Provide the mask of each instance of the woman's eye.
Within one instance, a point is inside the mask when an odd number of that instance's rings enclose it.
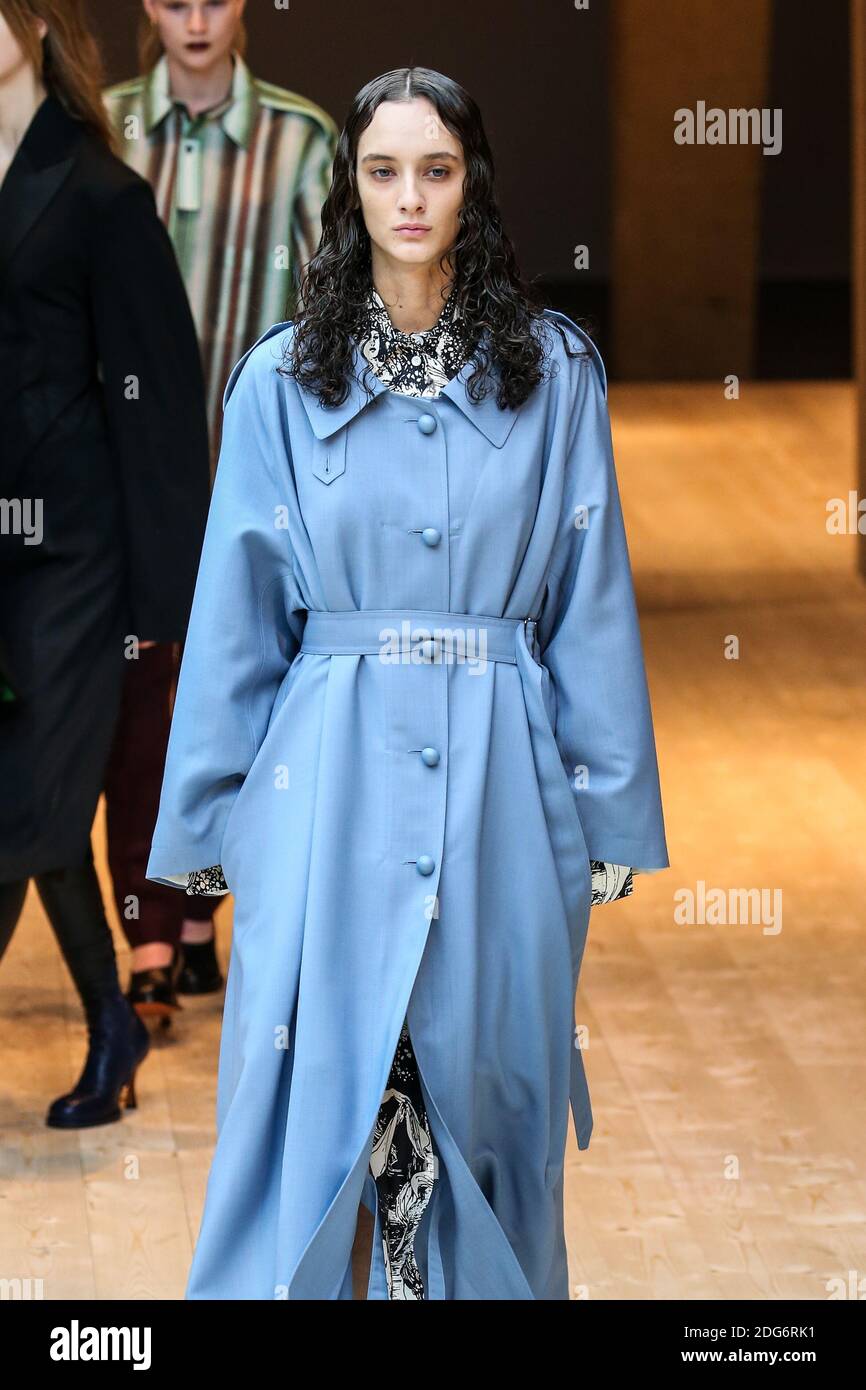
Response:
[[[450,174],[450,170],[444,166],[436,166],[427,171],[430,174],[436,176],[433,181],[441,181]],[[372,170],[371,172],[374,178],[378,181],[386,181],[383,179],[378,179],[378,175],[383,175],[388,176],[392,174],[392,170],[383,166]]]

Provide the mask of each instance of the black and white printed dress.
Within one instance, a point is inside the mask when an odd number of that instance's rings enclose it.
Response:
[[[420,1301],[426,1297],[414,1250],[414,1240],[438,1173],[438,1157],[434,1150],[418,1070],[405,1018],[374,1130],[370,1167],[376,1187],[390,1300]],[[462,366],[472,346],[461,331],[460,317],[450,295],[435,325],[424,332],[405,334],[393,326],[381,296],[373,288],[368,297],[365,320],[356,336],[363,358],[390,390],[417,397],[435,397]],[[593,906],[631,895],[633,868],[591,859]],[[191,872],[185,884],[188,894],[223,895],[229,891],[219,865]]]

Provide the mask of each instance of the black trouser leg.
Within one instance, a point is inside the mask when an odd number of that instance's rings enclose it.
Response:
[[[120,989],[113,941],[90,849],[85,859],[80,865],[41,873],[35,879],[38,892],[77,990],[86,1009],[94,1001]]]
[[[29,880],[25,878],[17,881],[0,884],[0,961],[11,939],[20,916],[25,898]]]

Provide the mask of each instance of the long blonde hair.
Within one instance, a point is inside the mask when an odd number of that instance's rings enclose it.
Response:
[[[82,0],[0,0],[0,10],[20,48],[49,93],[56,97],[71,115],[77,118],[113,152],[117,154],[117,140],[103,103],[104,68],[100,49],[87,24]],[[41,18],[47,25],[46,38],[40,39],[36,21]]]
[[[165,52],[157,26],[151,22],[146,13],[142,11],[139,20],[137,43],[139,70],[142,74],[150,72]],[[247,33],[243,18],[241,20],[231,49],[242,57],[245,55],[247,46]]]

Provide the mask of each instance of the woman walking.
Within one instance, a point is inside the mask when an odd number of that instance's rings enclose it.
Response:
[[[562,1175],[570,1104],[579,1146],[588,1146],[593,1118],[572,1014],[597,868],[614,892],[630,890],[630,872],[668,866],[649,698],[610,437],[604,366],[589,339],[565,316],[535,306],[522,282],[494,198],[492,158],[476,103],[453,80],[415,67],[377,77],[356,96],[340,140],[319,243],[294,321],[275,325],[237,364],[226,386],[224,436],[179,684],[149,876],[184,886],[199,872],[228,886],[237,900],[218,1075],[217,1142],[187,1298],[350,1299],[351,1253],[360,1201],[377,1221],[367,1297],[475,1300],[568,1298]],[[402,1135],[393,1164],[381,1161],[389,1125]]]

